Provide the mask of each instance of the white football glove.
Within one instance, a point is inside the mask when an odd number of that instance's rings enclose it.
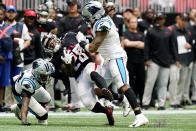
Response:
[[[66,64],[72,64],[73,53],[69,50],[66,49],[66,47],[63,51],[64,56],[61,56],[61,61],[62,59],[65,63]]]
[[[20,38],[14,38],[14,40],[17,40],[19,45],[20,50],[21,52],[24,48],[24,40]]]
[[[83,41],[87,42],[87,40],[85,36],[84,37],[83,33],[79,32],[78,33],[76,36],[76,38],[79,44],[82,40]]]

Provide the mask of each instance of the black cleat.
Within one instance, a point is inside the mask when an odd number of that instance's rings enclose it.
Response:
[[[110,92],[111,91],[105,88],[102,89],[103,95],[102,97],[110,101],[112,101],[114,99],[112,93]]]
[[[114,121],[113,112],[113,108],[111,107],[107,107],[106,105],[106,107],[108,111],[106,114],[108,121],[110,126],[114,126]]]
[[[80,112],[80,108],[77,108],[73,106],[71,112],[75,113]]]
[[[21,125],[28,126],[30,126],[32,124],[28,122],[22,122]]]

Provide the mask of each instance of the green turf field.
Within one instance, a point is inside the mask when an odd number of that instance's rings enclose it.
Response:
[[[115,119],[115,126],[110,126],[106,125],[107,121],[105,115],[77,115],[73,114],[75,115],[59,116],[49,116],[48,120],[49,124],[48,126],[41,126],[37,124],[37,120],[33,116],[29,116],[28,119],[32,124],[31,126],[22,126],[20,125],[20,121],[15,118],[15,117],[6,116],[1,116],[0,119],[0,130],[3,131],[7,131],[11,130],[16,131],[27,131],[31,130],[36,131],[171,131],[196,131],[196,114],[149,114],[145,115],[149,118],[150,122],[149,125],[144,126],[139,128],[130,128],[127,126],[133,122],[134,115],[133,117],[133,115],[126,117],[124,117],[120,114],[116,114],[114,115]]]

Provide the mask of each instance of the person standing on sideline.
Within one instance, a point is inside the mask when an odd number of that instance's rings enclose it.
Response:
[[[36,59],[39,58],[43,58],[43,51],[40,39],[40,33],[35,29],[35,25],[33,24],[35,24],[36,16],[36,12],[32,10],[27,10],[26,12],[25,10],[24,22],[26,25],[29,31],[29,36],[30,34],[32,41],[31,39],[31,43],[29,47],[25,49],[24,49],[23,53],[24,51],[24,66],[22,70],[24,71],[25,70],[31,67],[32,66],[32,62]]]
[[[156,81],[157,81],[158,97],[158,110],[165,110],[165,104],[166,98],[167,86],[169,78],[169,69],[171,64],[171,60],[173,56],[176,60],[177,55],[175,45],[172,41],[172,34],[170,30],[164,26],[165,22],[165,15],[162,13],[157,13],[157,15],[155,21],[155,27],[149,30],[148,31],[146,35],[145,41],[144,54],[145,64],[147,67],[146,81],[145,86],[143,98],[142,102],[143,106],[144,109],[148,109],[149,107],[153,89]]]
[[[129,83],[132,88],[133,86],[134,93],[135,91],[136,96],[138,96],[140,101],[140,105],[142,105],[142,99],[144,90],[145,78],[145,74],[144,55],[144,35],[143,33],[138,31],[137,29],[138,25],[138,21],[136,17],[131,17],[129,20],[129,27],[128,25],[129,30],[128,30],[123,34],[124,40],[121,42],[124,47],[124,48],[127,53],[128,59],[127,63],[127,67],[129,74],[130,79]]]
[[[5,89],[6,86],[10,86],[11,82],[10,77],[11,79],[10,74],[11,64],[12,56],[12,52],[13,42],[11,36],[13,34],[14,28],[13,28],[7,24],[4,20],[5,16],[5,13],[3,9],[0,9],[0,31],[1,29],[0,36],[0,112],[4,112],[5,110],[5,108],[3,106],[3,100]]]
[[[16,7],[12,5],[8,5],[6,9],[6,23],[7,23],[15,29],[14,38],[13,43],[14,41],[13,50],[13,57],[11,69],[11,81],[12,87],[10,87],[6,88],[5,106],[8,108],[13,104],[15,103],[15,99],[14,99],[12,94],[11,89],[14,85],[13,78],[15,75],[19,75],[21,72],[22,67],[24,67],[24,54],[22,51],[30,46],[31,37],[29,35],[28,29],[26,25],[24,23],[18,22],[16,21],[17,13]],[[12,99],[12,103],[11,101]]]

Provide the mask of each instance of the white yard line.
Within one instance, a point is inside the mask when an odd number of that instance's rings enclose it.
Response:
[[[152,111],[142,111],[144,115],[145,114],[196,114],[196,110],[169,110],[159,111],[156,110]],[[76,116],[75,115],[77,116],[82,115],[86,116],[91,115],[104,115],[100,113],[96,113],[85,111],[81,111],[76,113],[66,112],[49,112],[49,116],[68,116],[72,115]],[[15,115],[12,113],[0,113],[0,117],[10,117]],[[114,114],[122,114],[122,111],[114,111]],[[133,112],[129,113],[132,114],[133,114]],[[32,115],[30,112],[29,115]]]

